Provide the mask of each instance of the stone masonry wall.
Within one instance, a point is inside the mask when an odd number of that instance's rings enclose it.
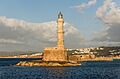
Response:
[[[46,48],[45,50],[44,48],[43,60],[46,61],[67,61],[67,53],[65,49],[51,48]]]

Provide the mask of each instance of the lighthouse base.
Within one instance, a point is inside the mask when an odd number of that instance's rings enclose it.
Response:
[[[21,61],[15,65],[18,66],[57,66],[55,67],[64,66],[80,66],[81,64],[82,63],[72,62],[74,61],[69,61],[67,57],[67,53],[66,49],[62,48],[45,48],[44,51],[43,59],[42,60],[38,60],[26,61]]]
[[[43,61],[67,61],[67,53],[66,49],[62,48],[45,48],[44,50]]]

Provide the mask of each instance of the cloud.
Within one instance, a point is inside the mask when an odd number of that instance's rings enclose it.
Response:
[[[84,46],[87,47],[93,47],[106,46],[120,46],[120,42],[108,41],[99,41],[93,40],[95,41],[88,41],[84,43]]]
[[[80,11],[86,10],[85,9],[90,7],[96,4],[97,0],[90,0],[86,3],[83,3],[79,5],[75,6],[72,6],[72,8],[75,8]]]
[[[0,39],[0,43],[4,43],[15,44],[23,44],[23,42],[18,41],[10,39]]]
[[[6,49],[15,50],[43,50],[45,46],[46,47],[51,47],[56,46],[56,41],[57,41],[56,37],[57,37],[56,31],[57,29],[57,25],[56,21],[53,21],[41,23],[35,23],[29,22],[22,20],[15,19],[11,18],[8,18],[4,16],[1,16],[0,19],[0,50],[8,50]],[[79,30],[72,25],[68,23],[65,23],[64,27],[65,29],[65,43],[66,47],[77,47],[81,46],[80,43],[80,42],[85,40],[84,38],[79,31]]]
[[[119,22],[120,18],[120,9],[119,5],[118,7],[116,3],[111,0],[105,0],[103,6],[99,7],[97,11],[96,12],[97,17],[103,21],[103,22],[109,26],[113,26],[115,24],[120,24],[120,20]]]
[[[115,45],[117,45],[117,42],[119,45],[120,41],[120,8],[116,3],[111,0],[105,0],[102,6],[99,7],[96,12],[96,16],[105,24],[104,30],[101,31],[96,33],[96,34],[93,40],[102,41],[100,42],[106,41],[109,46],[108,42],[109,43]]]

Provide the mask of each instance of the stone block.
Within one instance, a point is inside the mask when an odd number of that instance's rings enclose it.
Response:
[[[45,48],[44,51],[43,57],[43,61],[67,61],[67,51],[63,48]]]

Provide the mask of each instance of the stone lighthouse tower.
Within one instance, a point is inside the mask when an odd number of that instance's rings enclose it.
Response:
[[[67,61],[67,52],[65,48],[64,47],[64,26],[63,28],[64,21],[62,13],[61,12],[58,14],[57,25],[57,47],[52,47],[46,48],[44,49],[43,60],[46,61]]]
[[[64,47],[64,29],[63,31],[64,26],[63,28],[64,21],[62,13],[61,12],[58,14],[57,25],[57,47],[61,49],[65,48]]]
[[[42,60],[30,61],[23,62],[25,61],[22,62],[21,60],[18,64],[15,65],[20,66],[79,66],[80,64],[76,62],[74,62],[74,58],[73,56],[73,61],[70,60],[70,58],[67,53],[67,49],[64,47],[64,26],[63,28],[64,24],[63,26],[64,22],[63,15],[61,12],[58,14],[57,23],[57,32],[56,30],[57,34],[57,46],[55,47],[48,47],[44,49],[43,57]]]

